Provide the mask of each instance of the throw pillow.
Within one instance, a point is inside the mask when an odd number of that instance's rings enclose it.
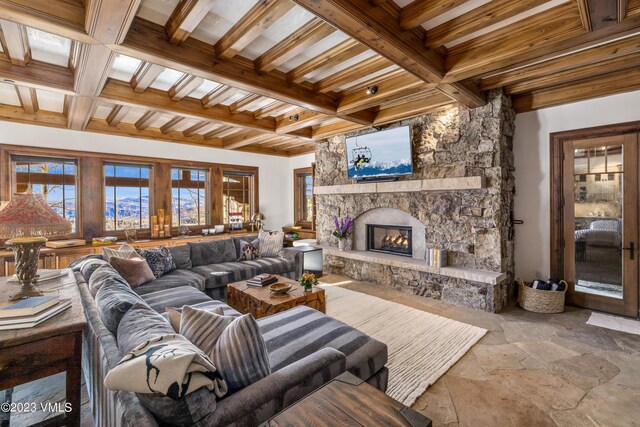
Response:
[[[115,270],[110,266],[104,266],[97,269],[95,274],[91,277],[101,276],[106,269],[113,271],[111,275],[102,279],[103,283],[96,292],[95,301],[101,318],[108,330],[115,334],[122,319],[133,306],[137,304],[147,305],[142,298],[132,291],[131,287],[123,281]]]
[[[284,232],[280,231],[277,231],[270,233],[260,229],[259,238],[259,253],[260,257],[281,257],[282,253],[284,238]]]
[[[111,260],[111,265],[128,283],[133,288],[134,288],[155,279],[154,274],[148,264],[144,259],[136,258],[128,259],[112,257]]]
[[[167,307],[166,312],[170,323],[176,333],[180,333],[180,327],[182,314],[184,306],[180,308],[174,307]],[[206,311],[220,315],[224,315],[223,308],[221,307],[215,307]]]
[[[168,247],[173,259],[176,269],[192,269],[191,252],[190,247],[186,244],[182,245]]]
[[[110,262],[112,257],[128,259],[133,258],[140,258],[140,256],[135,249],[126,243],[123,243],[119,249],[114,249],[106,247],[102,249],[102,253],[104,261]]]
[[[158,278],[176,269],[176,267],[171,254],[167,247],[161,246],[141,251],[140,254],[147,262],[155,277]]]
[[[176,334],[155,335],[144,341],[127,353],[117,365],[107,373],[103,384],[110,390],[121,390],[139,393],[159,393],[172,399],[177,400],[200,388],[205,387],[215,393],[216,397],[223,397],[227,392],[227,387],[224,380],[206,355],[193,344],[183,337]],[[135,306],[122,320],[122,332],[118,331],[118,341],[124,335],[130,323],[138,327],[146,322],[150,309],[144,306]],[[170,329],[169,324],[164,324]]]
[[[230,325],[235,319],[235,317],[217,314],[212,311],[199,309],[184,305],[180,323],[179,333],[188,339],[211,357],[214,346],[226,327]]]
[[[255,259],[259,257],[259,240],[257,239],[252,242],[240,241],[240,249],[241,257],[236,261],[250,261]]]
[[[234,243],[232,239],[224,239],[220,240],[213,240],[204,242],[192,243],[188,243],[191,253],[191,258],[193,267],[212,264],[217,264],[225,262],[232,262],[236,261],[237,257]]]
[[[222,333],[215,344],[212,353],[208,353],[225,380],[231,394],[267,376],[271,373],[267,349],[259,328],[258,324],[250,313],[235,319]]]

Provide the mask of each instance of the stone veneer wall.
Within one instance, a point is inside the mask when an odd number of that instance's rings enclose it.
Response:
[[[483,107],[472,109],[461,107],[426,115],[389,126],[411,124],[413,131],[414,174],[400,180],[473,176],[480,175],[486,177],[486,188],[481,190],[463,191],[372,194],[316,195],[318,243],[337,245],[335,238],[331,236],[333,215],[356,217],[370,209],[382,207],[398,208],[410,213],[426,226],[426,247],[436,247],[449,250],[449,265],[460,266],[499,272],[507,272],[507,279],[498,285],[486,285],[443,276],[369,263],[365,263],[325,254],[325,271],[333,273],[344,274],[357,280],[366,280],[421,295],[487,311],[498,311],[506,304],[513,279],[513,249],[512,216],[514,189],[512,140],[514,132],[515,113],[508,98],[499,91],[488,93],[488,103]],[[316,186],[348,184],[345,138],[359,133],[331,138],[316,145]]]

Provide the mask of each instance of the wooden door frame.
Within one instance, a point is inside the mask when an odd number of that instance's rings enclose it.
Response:
[[[626,123],[558,132],[550,134],[550,169],[551,177],[550,188],[550,271],[551,277],[565,278],[564,263],[564,248],[563,244],[565,231],[563,212],[564,169],[563,148],[565,141],[640,133],[640,121]]]

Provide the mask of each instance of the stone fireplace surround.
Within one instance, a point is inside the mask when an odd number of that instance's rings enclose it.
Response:
[[[319,243],[325,246],[325,267],[326,271],[424,296],[491,312],[498,311],[506,305],[513,278],[513,243],[511,231],[514,187],[512,141],[515,114],[511,107],[510,99],[497,90],[489,94],[487,105],[473,109],[459,107],[419,117],[390,126],[409,124],[413,127],[413,151],[414,173],[396,182],[357,184],[347,178],[345,138],[352,135],[334,137],[317,144],[315,190],[317,209],[317,234]],[[412,226],[415,230],[413,258],[370,252],[366,252],[366,223]],[[338,245],[331,234],[334,214],[356,218],[352,251],[340,252],[334,248]],[[425,251],[429,246],[449,250],[449,268],[428,267],[424,260]]]

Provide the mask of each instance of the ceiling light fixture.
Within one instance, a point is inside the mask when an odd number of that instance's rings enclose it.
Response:
[[[372,86],[368,86],[366,92],[369,95],[375,95],[378,91],[378,85],[374,85]]]
[[[297,121],[299,120],[299,116],[298,114],[294,114],[296,115],[289,116],[289,120],[292,121]]]

